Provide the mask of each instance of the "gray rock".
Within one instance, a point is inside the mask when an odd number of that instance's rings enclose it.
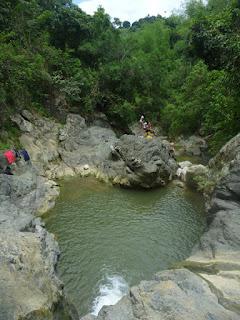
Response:
[[[22,132],[26,132],[28,133],[32,132],[34,127],[33,127],[32,123],[27,120],[19,114],[20,115],[11,116],[11,120],[16,123]]]
[[[202,165],[193,165],[188,167],[187,168],[185,176],[186,185],[191,188],[196,189],[197,189],[198,186],[197,179],[202,177],[203,178],[208,179],[207,175],[208,173],[208,168]]]
[[[55,275],[55,269],[59,254],[59,249],[54,237],[43,228],[39,219],[35,219],[35,215],[38,211],[43,212],[47,210],[53,205],[58,193],[58,188],[54,182],[49,181],[45,178],[38,176],[34,167],[26,165],[19,170],[15,169],[15,174],[11,176],[0,174],[0,240],[1,244],[0,251],[0,320],[26,319],[31,320],[48,320],[57,319],[59,312],[68,319],[77,319],[78,317],[72,316],[64,297],[63,288],[62,284]]]
[[[126,181],[128,186],[140,186],[146,188],[150,188],[165,185],[170,180],[175,173],[177,168],[177,164],[171,152],[170,144],[165,144],[159,139],[146,140],[144,138],[132,135],[125,135],[120,138],[120,140],[114,144],[114,150],[112,150],[112,160],[117,162],[115,164],[109,163],[110,168],[114,171],[119,163],[119,171],[114,175],[120,175],[122,179]]]
[[[181,149],[182,150],[181,154],[185,154],[191,156],[200,156],[205,152],[207,148],[207,144],[205,140],[201,137],[197,136],[195,136],[194,135],[187,138],[183,138],[178,139],[177,144],[180,150]]]
[[[92,174],[105,181],[130,187],[137,187],[150,188],[164,185],[172,178],[175,173],[177,166],[170,144],[166,141],[164,142],[158,138],[148,141],[142,137],[125,135],[119,140],[111,128],[102,123],[101,126],[92,125],[88,127],[84,119],[80,115],[70,114],[67,117],[66,123],[63,127],[48,119],[44,118],[27,116],[27,118],[33,120],[31,133],[25,133],[21,136],[20,140],[23,146],[29,151],[32,161],[39,171],[49,179],[53,179],[68,175],[72,176],[75,174],[87,175]],[[117,151],[119,146],[121,150],[121,154]],[[107,120],[102,117],[100,117],[103,122]],[[21,118],[20,114],[15,118]],[[88,167],[87,173],[84,168]],[[50,135],[50,128],[53,130]]]
[[[228,143],[224,145],[214,158],[212,158],[209,162],[210,169],[211,168],[218,168],[218,170],[221,170],[224,166],[229,165],[230,165],[230,162],[236,160],[240,160],[240,132],[239,134],[232,138]]]
[[[194,319],[201,320],[205,319],[222,320],[235,320],[239,319],[239,315],[225,307],[219,301],[219,299],[207,282],[197,275],[185,269],[177,269],[158,273],[152,281],[143,281],[137,286],[132,288],[128,297],[124,297],[117,305],[103,308],[98,315],[97,320],[108,320],[112,319],[127,320],[148,319],[157,320],[161,319],[182,320],[190,320]]]
[[[52,269],[55,265],[52,260],[55,249],[53,245],[48,250],[47,246],[43,251],[44,246],[49,244],[43,244],[44,238],[41,238],[38,233],[25,232],[13,232],[3,231],[0,236],[1,245],[0,256],[0,311],[0,320],[25,319],[52,319],[55,312],[57,303],[63,298],[63,293],[61,288],[61,284],[54,275]],[[52,257],[48,255],[51,252]]]

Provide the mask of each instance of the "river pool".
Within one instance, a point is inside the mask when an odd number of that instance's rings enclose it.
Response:
[[[200,195],[172,185],[165,188],[148,191],[142,190],[130,190],[113,187],[98,181],[93,178],[72,178],[61,182],[61,194],[54,209],[49,212],[44,219],[47,229],[55,235],[61,250],[61,255],[58,267],[59,278],[64,282],[67,295],[76,306],[81,316],[89,312],[96,314],[104,304],[113,304],[128,291],[129,287],[138,283],[142,280],[148,280],[158,271],[165,269],[187,257],[203,232],[206,225],[204,209],[204,201]]]

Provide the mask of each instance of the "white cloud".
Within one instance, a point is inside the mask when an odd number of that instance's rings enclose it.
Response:
[[[105,10],[112,18],[117,17],[122,21],[127,20],[131,22],[135,21],[148,15],[155,15],[155,16],[159,14],[163,16],[167,16],[171,13],[173,9],[179,9],[183,0],[84,0],[78,4],[81,9],[89,14],[93,14],[99,6],[102,6]]]

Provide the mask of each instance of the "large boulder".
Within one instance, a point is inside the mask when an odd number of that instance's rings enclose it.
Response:
[[[181,137],[177,140],[176,144],[178,148],[178,152],[177,150],[178,155],[184,155],[200,157],[201,156],[206,152],[207,148],[207,144],[205,140],[201,137],[193,135],[187,138]]]
[[[200,164],[197,165],[193,164],[189,161],[184,161],[179,163],[179,167],[177,170],[177,177],[184,182],[189,188],[194,189],[202,190],[202,186],[203,184],[207,184],[207,182],[209,178],[209,171],[208,167],[205,166]]]
[[[208,179],[208,169],[204,165],[198,164],[200,165],[193,165],[188,167],[186,171],[185,178],[186,184],[189,188],[196,189],[198,188],[198,181],[204,179]]]
[[[148,140],[138,136],[130,135],[124,135],[111,147],[112,158],[102,164],[109,167],[106,168],[110,171],[109,177],[114,180],[118,176],[120,181],[124,181],[126,186],[136,186],[146,188],[150,188],[164,185],[170,180],[171,180],[177,169],[177,164],[174,158],[170,144],[161,142],[161,139],[157,139]]]
[[[0,297],[1,305],[0,320],[23,319],[31,314],[31,319],[34,319],[34,315],[40,319],[52,319],[52,314],[51,310],[58,302],[62,293],[60,284],[56,279],[53,281],[52,275],[45,271],[52,265],[48,265],[48,256],[43,254],[41,240],[37,233],[11,232],[3,231],[0,236],[1,245],[0,256],[1,261],[0,270]],[[50,250],[57,250],[53,246]]]
[[[17,114],[11,118],[19,127],[23,134],[20,137],[20,142],[26,150],[27,149],[31,157],[31,159],[34,164],[41,171],[42,175],[50,162],[57,161],[59,157],[58,148],[58,138],[59,132],[61,125],[55,122],[54,120],[42,117],[38,115],[32,115],[29,111],[24,110],[19,114]]]
[[[0,230],[11,229],[20,231],[28,228],[36,212],[40,213],[44,213],[53,207],[56,199],[59,194],[59,188],[56,183],[38,175],[32,166],[26,165],[20,174],[17,172],[12,176],[0,174],[0,199],[1,203],[0,208]]]
[[[224,166],[229,166],[232,161],[236,160],[240,160],[240,133],[234,137],[220,149],[216,156],[209,161],[209,166],[212,168],[216,167],[217,168],[221,170]]]

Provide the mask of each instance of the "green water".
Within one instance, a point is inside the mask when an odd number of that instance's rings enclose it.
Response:
[[[155,272],[168,268],[172,264],[185,258],[189,255],[192,247],[197,242],[205,227],[205,220],[203,199],[197,194],[172,186],[158,190],[144,191],[129,190],[114,188],[90,178],[75,178],[63,183],[61,194],[54,209],[49,212],[45,219],[47,229],[56,235],[61,251],[61,255],[58,267],[59,277],[63,280],[67,294],[76,306],[81,315],[94,311],[96,313],[103,304],[110,304],[116,301],[127,291],[128,287],[136,284],[145,279],[151,279]]]

